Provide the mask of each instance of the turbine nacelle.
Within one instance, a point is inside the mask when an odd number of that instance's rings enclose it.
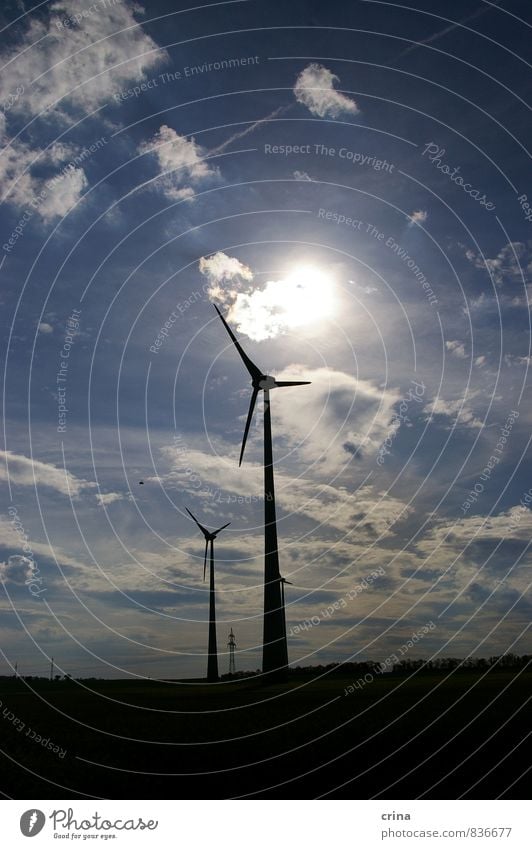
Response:
[[[209,543],[213,543],[217,536],[220,532],[231,524],[230,522],[219,528],[213,532],[208,531],[203,525],[201,525],[197,519],[187,507],[186,509],[187,511],[196,524],[202,532],[205,538],[204,572],[204,579],[205,581],[206,571],[207,556]]]
[[[252,362],[245,352],[217,306],[214,306],[227,331],[251,377],[253,390],[247,417],[239,461],[239,466],[241,465],[257,398],[259,391],[270,391],[271,389],[295,386],[308,385],[311,381],[277,381],[273,376],[263,374],[256,364]]]
[[[305,381],[278,381],[273,375],[262,375],[258,378],[252,378],[252,387],[255,389],[265,391],[269,391],[276,388],[282,388],[287,386],[304,385],[311,382]]]
[[[262,390],[270,390],[276,387],[277,383],[274,377],[269,375],[263,375],[259,381],[252,380],[252,384],[253,388],[258,388]]]

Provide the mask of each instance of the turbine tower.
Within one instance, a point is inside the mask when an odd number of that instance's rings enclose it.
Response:
[[[219,680],[218,669],[216,628],[215,605],[214,557],[214,541],[219,533],[228,526],[230,522],[221,527],[214,532],[210,532],[203,526],[199,522],[187,507],[188,512],[205,537],[204,574],[204,581],[206,576],[207,555],[210,544],[210,580],[209,603],[209,627],[208,652],[207,681],[215,681]]]
[[[270,403],[270,390],[283,387],[306,385],[311,381],[278,381],[272,376],[264,374],[247,356],[219,309],[214,305],[217,312],[251,377],[252,393],[240,454],[239,467],[241,464],[257,398],[260,391],[264,392],[264,488],[265,534],[264,607],[263,642],[263,674],[283,676],[288,666],[286,628],[281,576],[279,569],[274,482]]]

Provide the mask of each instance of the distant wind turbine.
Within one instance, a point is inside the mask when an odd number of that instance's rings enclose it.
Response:
[[[209,604],[209,626],[207,681],[217,681],[219,677],[218,672],[217,645],[216,629],[215,600],[214,561],[214,541],[220,532],[231,524],[230,522],[219,528],[213,532],[208,531],[197,519],[188,508],[185,508],[203,534],[205,538],[204,573],[204,581],[206,576],[207,556],[210,543],[210,581]]]
[[[280,588],[281,596],[281,602],[283,613],[283,624],[284,628],[285,640],[286,642],[286,629],[285,606],[285,592],[284,588],[286,584],[292,585],[292,583],[283,577],[279,577]]]
[[[240,453],[239,466],[241,465],[257,398],[260,391],[264,392],[264,482],[265,538],[264,607],[263,646],[263,673],[281,676],[287,671],[288,663],[283,581],[279,569],[274,481],[270,404],[270,389],[294,386],[308,385],[311,381],[278,381],[272,376],[264,374],[251,360],[246,354],[219,309],[214,305],[217,312],[251,377],[252,387],[252,394]]]
[[[292,585],[292,582],[289,581],[283,577],[280,577],[279,579],[281,586],[281,596],[283,608],[284,610],[284,586],[285,584]]]

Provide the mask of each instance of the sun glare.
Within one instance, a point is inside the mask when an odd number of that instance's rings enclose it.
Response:
[[[283,305],[287,325],[291,327],[297,327],[330,317],[334,310],[334,299],[333,282],[330,276],[315,266],[310,265],[296,267],[283,281]]]
[[[267,281],[262,288],[257,288],[249,292],[238,294],[229,314],[229,318],[235,323],[238,331],[257,341],[273,337],[292,329],[315,324],[330,317],[334,313],[335,301],[335,288],[333,279],[315,266],[307,265],[294,268],[284,278]]]

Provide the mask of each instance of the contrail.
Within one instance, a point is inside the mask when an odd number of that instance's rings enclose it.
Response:
[[[258,120],[243,130],[237,132],[219,146],[218,147],[207,152],[208,157],[221,153],[231,144],[247,135],[263,124],[275,118],[290,109],[290,105],[279,107],[267,116]]]
[[[457,28],[481,16],[499,4],[500,0],[496,0],[496,2],[492,3],[488,6],[484,6],[479,8],[475,11],[461,20],[451,24],[440,31],[432,35],[421,41],[415,43],[409,46],[396,57],[397,60],[408,54],[419,47],[430,44]]]

